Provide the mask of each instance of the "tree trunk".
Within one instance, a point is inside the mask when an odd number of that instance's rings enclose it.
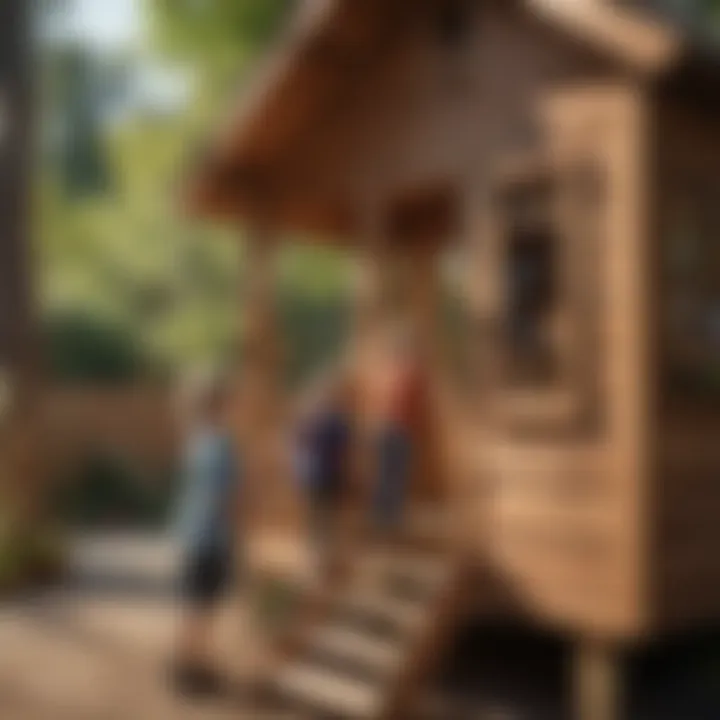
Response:
[[[3,0],[0,4],[0,274],[0,382],[0,450],[2,461],[0,488],[21,518],[28,519],[35,514],[39,498],[37,459],[42,454],[36,444],[36,413],[39,375],[37,338],[35,333],[30,242],[32,213],[33,121],[32,53],[31,40],[31,3],[26,0]]]

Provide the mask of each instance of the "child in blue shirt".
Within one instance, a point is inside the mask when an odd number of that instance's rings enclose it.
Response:
[[[189,410],[189,425],[182,462],[180,503],[175,521],[182,559],[181,580],[182,618],[178,633],[175,678],[181,691],[202,693],[216,688],[219,680],[210,663],[211,630],[216,608],[229,586],[232,575],[237,493],[238,471],[233,440],[228,428],[229,392],[223,381],[217,378],[207,378],[193,389]]]

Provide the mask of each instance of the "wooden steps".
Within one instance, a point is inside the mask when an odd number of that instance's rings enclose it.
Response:
[[[313,634],[309,642],[310,651],[317,655],[332,660],[346,661],[355,665],[375,669],[381,672],[389,672],[401,662],[401,649],[398,643],[355,631],[341,626],[328,625]]]
[[[446,555],[414,552],[406,550],[370,551],[359,557],[349,582],[332,598],[325,616],[303,631],[301,643],[272,680],[276,695],[291,709],[345,720],[399,720],[405,708],[412,704],[413,692],[429,669],[429,663],[439,656],[437,640],[448,635],[455,624],[449,615],[456,611],[456,601],[462,591],[462,564]]]
[[[382,699],[374,687],[328,672],[325,668],[299,664],[292,664],[280,671],[277,681],[277,689],[284,695],[293,699],[298,708],[329,713],[353,720],[363,720],[377,717]]]
[[[423,606],[385,595],[381,592],[364,588],[353,588],[352,591],[340,597],[329,613],[338,621],[374,634],[390,636],[395,635],[403,635],[410,632],[424,620]]]

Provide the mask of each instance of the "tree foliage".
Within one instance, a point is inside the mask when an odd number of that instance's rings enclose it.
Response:
[[[45,353],[55,378],[65,382],[88,381],[102,383],[122,383],[147,372],[148,363],[129,328],[104,321],[91,313],[76,313],[56,314],[46,319],[43,334],[46,342]]]
[[[108,164],[102,136],[100,115],[103,108],[99,95],[105,79],[99,72],[89,53],[75,44],[55,51],[52,66],[62,101],[56,116],[59,133],[57,148],[59,167],[64,188],[72,195],[80,195],[100,193],[108,190],[111,174]]]
[[[210,134],[227,101],[229,81],[242,78],[251,60],[266,47],[293,7],[290,0],[146,0],[156,42],[151,48],[129,54],[93,56],[72,44],[46,49],[44,68],[49,135],[57,140],[57,125],[68,130],[72,143],[50,143],[39,191],[42,297],[49,318],[47,342],[59,376],[74,377],[122,373],[106,355],[115,342],[119,366],[173,368],[227,355],[235,345],[242,282],[240,230],[216,228],[184,217],[177,192],[183,167],[200,137]],[[296,380],[319,356],[332,352],[343,332],[345,310],[343,260],[332,253],[289,248],[283,256],[279,292],[281,317],[288,330],[288,375]],[[149,112],[136,108],[119,116],[108,111],[132,82],[135,67],[171,62],[187,69],[188,102],[169,112]],[[88,80],[88,68],[105,79],[101,82]]]
[[[206,68],[210,65],[232,63],[235,69],[265,46],[278,31],[294,5],[296,0],[152,0],[151,4],[156,31],[162,48],[185,61],[189,59],[195,64]]]
[[[88,457],[72,476],[63,478],[56,491],[54,501],[58,516],[65,522],[77,527],[100,527],[106,529],[114,524],[120,527],[155,525],[166,520],[169,511],[172,485],[168,477],[158,478],[155,483],[148,483],[148,478],[125,459],[109,453],[97,452]],[[172,474],[173,468],[168,468],[167,476]]]

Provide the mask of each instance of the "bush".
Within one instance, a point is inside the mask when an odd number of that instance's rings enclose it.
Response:
[[[44,526],[40,528],[22,529],[14,525],[6,513],[0,521],[0,593],[13,591],[36,582],[41,582],[59,577],[64,570],[67,552],[65,540],[62,534],[54,527]]]
[[[162,482],[151,483],[121,458],[109,454],[99,453],[89,458],[78,474],[63,483],[56,502],[60,517],[66,522],[76,526],[129,526],[155,524],[167,516],[170,483],[161,478]]]
[[[23,563],[20,550],[17,546],[9,541],[9,538],[0,538],[0,594],[7,591],[15,589],[21,585],[23,580]]]
[[[132,380],[148,370],[149,365],[132,334],[124,327],[82,312],[66,312],[53,315],[45,322],[44,333],[46,356],[49,360],[51,374],[58,380],[76,382],[81,381],[90,382],[117,383]]]

